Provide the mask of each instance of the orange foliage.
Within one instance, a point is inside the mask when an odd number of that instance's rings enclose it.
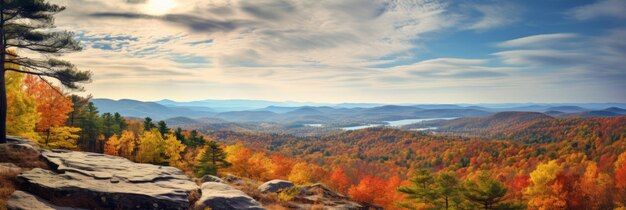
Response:
[[[26,90],[28,94],[36,99],[37,103],[37,110],[40,114],[40,120],[37,124],[36,131],[41,132],[48,132],[50,128],[63,125],[67,119],[68,115],[73,109],[73,105],[71,101],[62,94],[60,88],[51,86],[43,80],[31,75],[26,76],[25,84]]]

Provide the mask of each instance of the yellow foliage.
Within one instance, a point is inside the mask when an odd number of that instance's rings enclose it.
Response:
[[[559,186],[550,186],[549,183],[556,178],[558,174],[563,168],[555,161],[557,160],[553,160],[543,164],[538,165],[534,171],[530,173],[530,177],[531,185],[524,191],[524,195],[528,197],[529,201],[529,206],[536,208],[545,208],[550,205],[556,205],[561,206],[560,200],[557,195],[553,194],[554,188]]]
[[[39,135],[34,131],[36,126],[40,119],[40,116],[36,109],[37,105],[35,99],[27,94],[22,89],[24,84],[25,76],[24,74],[13,72],[6,72],[6,79],[5,77],[7,96],[7,117],[6,121],[7,125],[7,134],[25,137],[35,141],[39,140]],[[5,65],[9,66],[12,64],[7,64]]]
[[[124,130],[126,131],[123,131],[119,139],[120,144],[119,147],[119,155],[126,158],[131,159],[136,146],[135,137],[134,133]]]
[[[294,165],[288,177],[289,180],[293,182],[298,184],[303,185],[311,184],[312,181],[311,178],[313,171],[313,167],[309,164],[305,162],[301,162]]]
[[[139,148],[137,155],[137,161],[144,163],[161,163],[163,160],[162,156],[161,156],[164,151],[165,142],[162,137],[158,129],[155,128],[149,131],[145,131],[140,139],[140,143]]]
[[[106,141],[104,149],[104,153],[110,155],[118,156],[121,143],[117,135],[113,135]]]
[[[169,133],[165,135],[166,140],[165,141],[165,154],[168,158],[169,162],[169,165],[175,167],[182,169],[183,168],[183,164],[181,160],[181,154],[185,149],[185,145],[184,145],[177,139],[176,138],[174,134]]]
[[[80,135],[76,134],[82,130],[80,128],[65,126],[59,127],[50,127],[50,134],[47,142],[44,142],[44,146],[53,149],[76,149],[77,145],[76,143]]]

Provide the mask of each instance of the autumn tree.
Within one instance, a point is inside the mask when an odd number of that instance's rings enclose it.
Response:
[[[184,145],[177,139],[176,138],[174,134],[170,133],[165,135],[165,154],[168,159],[169,165],[172,166],[179,168],[183,168],[183,163],[182,165],[181,158],[182,160],[181,154],[185,149],[185,145]]]
[[[27,75],[25,82],[25,88],[27,93],[37,101],[37,110],[40,115],[40,119],[36,127],[36,131],[44,133],[44,141],[46,141],[50,138],[51,128],[64,125],[68,117],[68,113],[72,112],[72,103],[58,87],[54,86],[39,78],[32,75]]]
[[[310,184],[314,181],[312,180],[313,172],[313,168],[309,163],[303,162],[299,162],[294,165],[289,175],[288,176],[288,180],[301,185]]]
[[[77,141],[79,137],[78,132],[80,132],[80,128],[71,127],[67,126],[62,126],[58,127],[54,127],[50,128],[50,133],[48,138],[44,145],[48,148],[55,149],[68,149],[72,150],[77,148]]]
[[[563,168],[554,160],[538,165],[536,169],[532,172],[530,174],[531,185],[524,191],[524,195],[528,198],[529,202],[528,203],[530,208],[539,208],[550,209],[563,208],[566,204],[564,200],[560,198],[558,194],[555,194],[551,185]]]
[[[361,178],[358,185],[353,186],[349,188],[348,193],[352,199],[363,202],[373,203],[376,198],[384,193],[385,180],[376,177],[370,176],[366,176]]]
[[[158,130],[158,129],[154,128],[151,130],[144,131],[144,132],[140,139],[139,148],[137,154],[137,161],[144,163],[162,163],[163,161],[162,155],[164,152],[165,142]]]
[[[26,137],[32,139],[38,139],[39,135],[34,131],[37,123],[40,119],[39,114],[36,109],[37,107],[35,99],[23,91],[25,75],[14,72],[6,72],[6,80],[8,112],[11,114],[7,116],[7,134]],[[7,65],[14,65],[12,64],[4,64]]]
[[[90,72],[78,70],[74,65],[69,62],[54,58],[54,56],[70,52],[81,51],[79,43],[70,32],[59,30],[54,30],[54,15],[66,9],[57,5],[51,4],[43,0],[2,0],[2,7],[0,7],[0,64],[0,108],[0,143],[6,143],[7,97],[7,92],[5,80],[7,71],[23,73],[37,76],[43,79],[45,77],[57,79],[62,85],[70,89],[80,89],[79,83],[90,81]],[[29,51],[29,54],[40,54],[43,59],[30,58],[13,53],[8,49],[21,49]],[[14,66],[9,66],[5,64],[14,64]]]
[[[136,142],[135,135],[130,131],[123,131],[120,137],[119,138],[119,155],[126,158],[131,159],[132,159],[133,155],[134,150],[135,152]]]
[[[351,182],[348,176],[345,171],[342,167],[334,167],[331,173],[329,184],[337,190],[341,192],[347,192],[347,191],[350,186]]]
[[[104,150],[104,154],[105,154],[117,156],[121,155],[119,153],[121,142],[117,135],[111,135],[113,136],[109,137],[105,144]]]
[[[201,177],[205,175],[217,175],[218,171],[221,169],[229,167],[232,164],[226,160],[227,155],[217,142],[213,141],[208,141],[205,146],[203,150],[204,150],[200,155],[198,164],[195,168],[196,176]]]
[[[615,169],[615,191],[616,189],[615,200],[619,207],[626,209],[626,152],[624,152],[619,155],[617,160],[614,165]]]

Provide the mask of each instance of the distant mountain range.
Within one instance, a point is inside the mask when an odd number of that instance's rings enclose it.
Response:
[[[103,99],[93,99],[94,103],[102,113],[107,112],[116,112],[129,117],[150,117],[156,120],[170,119],[170,121],[182,124],[188,123],[243,122],[267,122],[283,124],[306,124],[321,123],[335,126],[352,125],[407,119],[440,118],[454,118],[487,116],[495,113],[512,111],[535,112],[541,112],[550,117],[602,117],[626,115],[626,104],[607,103],[602,106],[602,104],[495,104],[482,105],[466,104],[461,105],[453,104],[388,105],[371,103],[347,103],[337,104],[294,102],[279,102],[256,100],[207,100],[187,102],[178,102],[170,100],[164,100],[153,102],[148,102],[126,99],[119,100]]]

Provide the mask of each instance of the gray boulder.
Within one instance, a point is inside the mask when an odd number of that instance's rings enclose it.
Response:
[[[201,180],[202,183],[209,182],[216,182],[223,183],[224,181],[220,178],[216,176],[210,175],[206,175],[202,177]]]
[[[269,181],[264,183],[258,187],[258,190],[265,193],[266,192],[272,192],[272,193],[281,191],[281,190],[293,187],[294,185],[292,182],[284,180],[276,179]]]
[[[210,208],[213,210],[264,210],[260,203],[255,200],[241,191],[234,188],[228,185],[222,183],[214,182],[207,182],[201,185],[202,194],[201,198],[195,203],[194,209],[201,209]]]
[[[40,210],[82,210],[76,208],[66,207],[62,207],[51,204],[44,200],[36,196],[35,196],[19,190],[12,193],[7,202],[7,206],[6,206],[8,210],[31,210],[35,209]]]
[[[22,173],[18,178],[19,188],[36,195],[57,205],[91,209],[190,209],[189,195],[194,191],[199,191],[198,186],[180,170],[173,167],[134,163],[124,158],[94,153],[55,150],[51,151],[43,150],[40,155],[51,165],[52,171],[38,168]]]

